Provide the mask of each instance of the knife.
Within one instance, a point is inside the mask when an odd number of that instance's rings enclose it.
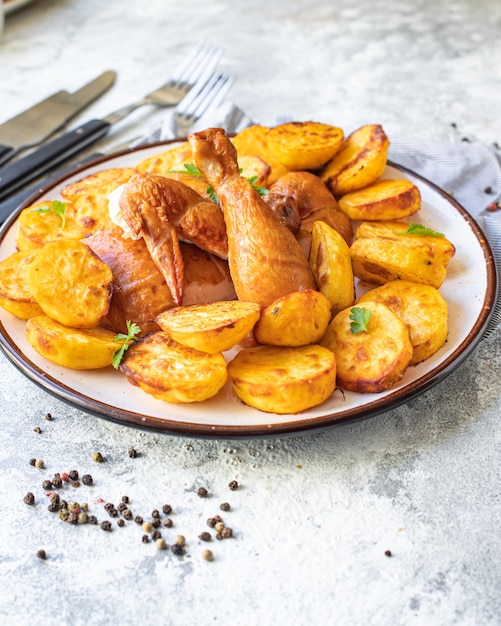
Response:
[[[114,84],[117,74],[113,71],[106,71],[74,93],[63,91],[56,92],[39,103],[0,125],[0,164],[4,163],[23,150],[38,145],[62,128],[78,113],[104,93]]]

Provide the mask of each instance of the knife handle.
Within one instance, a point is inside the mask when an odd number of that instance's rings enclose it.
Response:
[[[15,154],[16,150],[12,147],[0,144],[0,165],[6,162],[7,161]]]
[[[30,154],[0,169],[0,200],[4,199],[21,187],[83,149],[106,134],[111,125],[108,121],[96,119],[92,120],[77,128],[67,132],[47,143]]]

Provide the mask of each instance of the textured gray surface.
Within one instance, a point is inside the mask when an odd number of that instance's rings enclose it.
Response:
[[[32,384],[0,354],[0,538],[0,620],[14,624],[90,623],[231,624],[442,624],[494,626],[501,623],[500,455],[501,337],[499,331],[481,343],[468,360],[436,387],[398,408],[365,421],[299,437],[246,441],[196,440],[144,432],[117,425],[69,407]],[[224,69],[237,76],[231,98],[257,121],[270,124],[279,113],[331,122],[349,130],[368,122],[382,123],[388,134],[450,138],[453,121],[463,133],[490,143],[501,140],[501,117],[494,101],[501,89],[500,52],[496,39],[501,25],[501,7],[498,2],[356,2],[204,2],[193,0],[174,4],[153,0],[148,3],[40,0],[8,18],[0,43],[1,121],[58,88],[74,89],[102,69],[116,68],[120,75],[116,86],[81,118],[105,114],[162,83],[174,63],[203,38],[225,47]],[[132,522],[107,534],[98,527],[66,525],[48,510],[42,480],[71,469],[93,474],[94,486],[63,489],[67,498],[87,503],[100,520],[109,519],[102,505],[128,494],[133,512],[149,518],[152,509],[172,503],[174,527],[161,531],[169,544],[179,532],[187,537],[186,555],[180,558],[141,542],[142,530]],[[216,559],[210,564],[199,556],[205,546],[198,538],[209,516],[219,513],[234,530],[234,538],[210,543]],[[109,146],[147,131],[158,115],[141,112],[100,145]],[[22,503],[27,490],[36,494],[35,507]],[[98,449],[106,457],[103,465],[93,462],[90,455]],[[29,458],[43,458],[47,469],[32,468]],[[211,496],[203,500],[195,492],[204,485]],[[34,553],[44,547],[49,559],[41,562]],[[226,514],[217,509],[224,500],[233,506]],[[233,478],[242,485],[234,492],[227,487]],[[140,453],[136,459],[127,454],[132,446]]]

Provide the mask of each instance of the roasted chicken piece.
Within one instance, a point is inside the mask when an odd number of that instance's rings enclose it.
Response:
[[[143,239],[136,240],[123,237],[123,231],[117,225],[107,230],[98,232],[83,240],[94,252],[97,256],[111,268],[113,275],[113,290],[106,324],[116,332],[127,332],[126,325],[127,320],[137,323],[144,333],[160,329],[154,320],[158,314],[176,305],[162,274],[153,261]],[[184,263],[184,282],[185,286],[183,304],[193,304],[207,302],[214,300],[230,300],[236,297],[231,280],[227,262],[205,252],[193,245],[181,242],[180,248]]]
[[[274,214],[248,181],[240,176],[236,150],[222,128],[212,128],[201,132],[191,134],[188,139],[191,145],[196,165],[218,196],[226,224],[228,243],[228,263],[238,299],[256,302],[265,307],[282,295],[306,289],[316,289],[308,261],[301,247],[291,232]]]
[[[217,204],[201,197],[197,192],[180,182],[157,175],[137,174],[124,185],[119,201],[121,212],[135,238],[143,238],[153,260],[164,277],[174,300],[178,305],[182,303],[184,284],[184,266],[179,244],[180,239],[186,240],[211,253],[223,258],[227,258],[227,242],[225,222],[221,210]]]
[[[301,229],[311,232],[312,224],[317,220],[324,221],[340,233],[349,246],[353,241],[353,230],[350,218],[340,209],[336,200],[325,184],[318,176],[306,171],[297,171],[284,174],[269,187],[269,197],[277,202],[277,196],[286,199],[289,204],[293,203],[299,213],[301,220]]]

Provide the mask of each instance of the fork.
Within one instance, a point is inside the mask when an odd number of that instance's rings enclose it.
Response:
[[[234,81],[232,76],[219,73],[214,73],[209,79],[201,90],[197,92],[192,91],[185,96],[181,102],[176,106],[174,116],[177,127],[176,137],[185,139],[188,135],[193,124],[201,118],[207,111],[215,109],[224,101]]]
[[[136,102],[118,110],[101,119],[95,119],[65,133],[34,151],[0,170],[0,202],[19,189],[39,176],[68,159],[107,134],[112,125],[120,121],[139,107],[149,104],[166,107],[175,105],[193,91],[193,97],[202,93],[210,82],[214,71],[222,55],[222,50],[212,45],[200,44],[167,83]]]

